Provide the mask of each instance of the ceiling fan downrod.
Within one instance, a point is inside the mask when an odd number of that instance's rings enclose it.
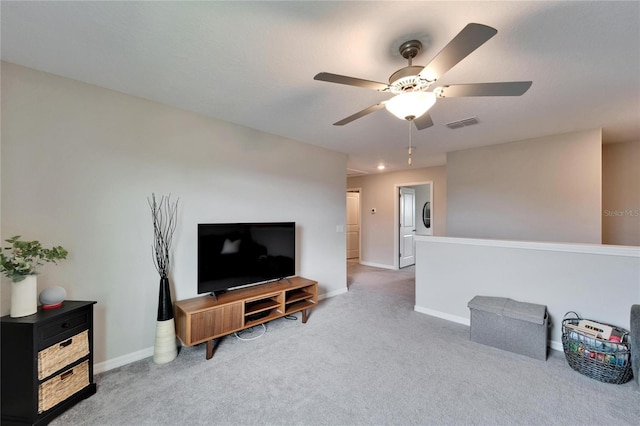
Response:
[[[422,43],[418,40],[411,40],[402,44],[399,48],[400,53],[403,57],[409,61],[408,65],[411,66],[412,64],[412,59],[417,56],[422,48]]]
[[[422,43],[418,40],[411,40],[403,43],[399,48],[400,54],[408,61],[408,65],[392,74],[389,78],[389,85],[392,92],[397,94],[410,91],[422,90],[427,87],[420,87],[422,85],[416,78],[424,67],[411,65],[413,58],[417,56],[422,48]]]

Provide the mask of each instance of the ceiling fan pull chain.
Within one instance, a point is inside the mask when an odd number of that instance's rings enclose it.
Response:
[[[412,122],[411,120],[407,120],[409,125],[409,141],[408,156],[409,154],[408,161],[408,165],[411,166],[412,164],[412,156],[411,158],[412,152],[412,138],[411,140],[412,132]]]

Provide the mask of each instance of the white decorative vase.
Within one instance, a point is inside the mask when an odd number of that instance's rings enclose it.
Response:
[[[24,280],[17,282],[12,282],[10,317],[16,318],[31,315],[37,313],[37,301],[38,297],[37,290],[37,279],[36,275],[27,275]]]
[[[159,364],[164,364],[174,360],[177,356],[177,350],[174,318],[166,320],[158,320],[156,324],[156,332],[153,359],[154,363]]]

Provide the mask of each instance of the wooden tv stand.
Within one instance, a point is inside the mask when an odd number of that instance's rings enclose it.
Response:
[[[213,355],[213,343],[214,339],[297,312],[302,312],[302,322],[306,324],[308,317],[307,310],[317,304],[317,282],[301,277],[295,277],[282,280],[229,291],[219,295],[217,299],[210,295],[177,301],[174,305],[176,329],[177,336],[186,347],[206,342],[206,359],[211,359]]]

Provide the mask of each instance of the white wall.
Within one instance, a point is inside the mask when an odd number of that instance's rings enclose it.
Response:
[[[594,130],[546,137],[447,153],[447,236],[542,241],[601,243],[602,163],[601,130]]]
[[[606,244],[629,245],[640,246],[640,141],[622,143],[604,144],[602,148],[603,152],[603,198],[602,219],[603,229],[602,242]]]
[[[470,315],[467,304],[475,295],[506,297],[520,301],[546,305],[552,322],[552,331],[549,337],[553,344],[554,349],[561,350],[561,322],[567,311],[575,311],[583,317],[629,329],[631,304],[640,303],[640,248],[614,246],[554,244],[548,243],[432,237],[416,237],[416,295],[415,310],[468,325]]]
[[[336,226],[345,224],[346,155],[278,137],[149,101],[2,62],[2,237],[20,234],[26,239],[37,239],[47,246],[59,244],[69,250],[69,258],[58,266],[46,266],[39,277],[39,290],[56,284],[66,288],[69,299],[95,300],[95,362],[112,366],[134,354],[147,354],[154,341],[159,281],[151,257],[152,229],[147,197],[153,192],[179,197],[179,223],[175,234],[172,281],[174,300],[196,296],[196,234],[198,222],[289,221],[297,222],[297,274],[319,281],[320,293],[335,294],[346,291],[345,234],[336,232]],[[8,314],[10,286],[5,278],[2,285],[2,314]]]
[[[432,207],[433,229],[434,235],[444,235],[446,227],[446,215],[447,205],[446,194],[447,188],[446,171],[444,166],[440,166],[395,172],[349,177],[347,181],[347,188],[360,188],[360,200],[362,221],[361,226],[361,262],[369,265],[389,268],[393,268],[398,256],[397,248],[398,244],[395,237],[398,220],[394,213],[398,205],[398,198],[396,186],[402,184],[409,186],[416,183],[433,182],[433,199]],[[371,214],[371,208],[376,208],[376,214]]]

